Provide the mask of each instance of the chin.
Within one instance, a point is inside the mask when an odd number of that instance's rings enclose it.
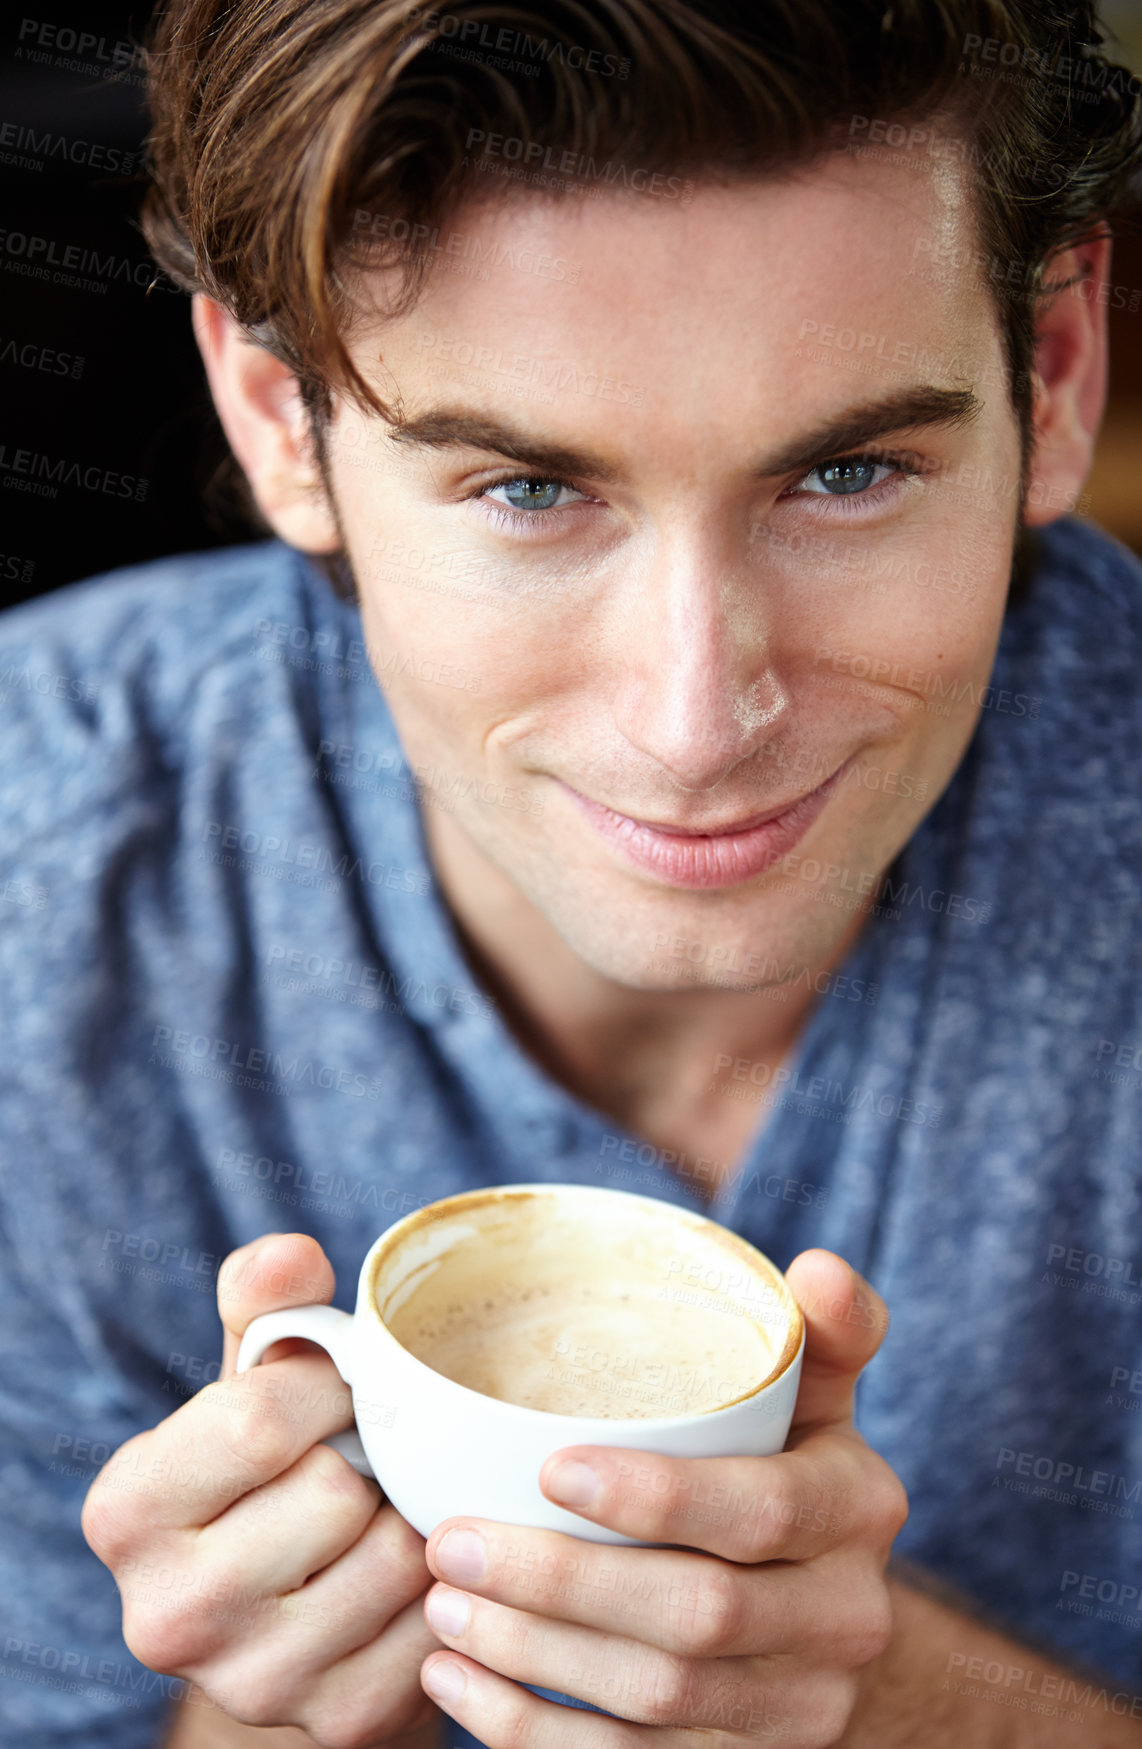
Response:
[[[735,994],[757,993],[781,983],[790,966],[802,967],[828,954],[851,920],[848,914],[818,906],[795,905],[777,896],[738,892],[736,905],[723,893],[715,906],[679,899],[649,903],[645,895],[597,893],[589,911],[581,905],[544,907],[546,918],[572,952],[601,977],[629,989],[667,994],[704,990]]]

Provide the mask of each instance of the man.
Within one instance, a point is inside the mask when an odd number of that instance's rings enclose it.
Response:
[[[1075,517],[1103,404],[1111,212],[1139,159],[1136,91],[1097,55],[1085,5],[1045,26],[1032,5],[713,7],[654,0],[489,17],[387,4],[179,0],[161,24],[152,60],[156,186],[146,221],[157,259],[187,287],[215,405],[270,542],[97,580],[9,616],[3,637],[8,805],[5,1293],[21,1334],[7,1367],[8,1712],[23,1743],[152,1744],[181,1695],[180,1742],[220,1741],[221,1721],[299,1728],[332,1749],[445,1726],[451,1742],[603,1749],[639,1740],[939,1745],[1140,1742],[1137,1209],[1139,567]],[[463,1519],[421,1540],[323,1440],[349,1417],[330,1363],[288,1349],[233,1380],[237,1338],[261,1310],[348,1295],[368,1242],[407,1210],[473,1185],[542,1179],[615,1185],[709,1211],[787,1268],[810,1330],[796,1426],[781,1458],[696,1465],[653,1460],[633,1485],[613,1455],[578,1447],[543,1472],[550,1496],[660,1548],[617,1550]],[[553,1689],[611,1716],[555,1705]]]

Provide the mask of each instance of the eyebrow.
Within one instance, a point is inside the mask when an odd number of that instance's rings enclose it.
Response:
[[[851,406],[761,460],[754,471],[761,477],[774,477],[797,471],[803,472],[829,458],[905,429],[956,428],[969,424],[980,412],[982,403],[970,389],[916,384],[881,399]],[[469,448],[497,454],[526,468],[537,477],[586,476],[611,485],[624,477],[623,467],[605,456],[547,441],[507,422],[444,406],[399,422],[390,434],[394,442],[427,449]]]

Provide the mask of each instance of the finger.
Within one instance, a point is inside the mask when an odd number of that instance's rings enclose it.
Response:
[[[717,1749],[724,1743],[792,1737],[794,1726],[808,1717],[811,1729],[817,1722],[812,1713],[824,1714],[825,1707],[807,1695],[798,1703],[796,1720],[783,1698],[771,1709],[762,1695],[754,1693],[750,1700],[726,1705],[724,1726],[701,1729],[646,1725],[546,1701],[462,1654],[447,1650],[427,1659],[421,1671],[422,1685],[439,1707],[489,1749],[580,1749]],[[813,1740],[836,1742],[839,1729],[830,1736],[823,1732]],[[562,1681],[549,1685],[569,1693]],[[845,1716],[852,1710],[849,1698]]]
[[[297,1655],[303,1662],[326,1664],[347,1658],[388,1630],[389,1624],[414,1604],[417,1630],[426,1632],[421,1601],[434,1579],[424,1560],[424,1540],[391,1505],[381,1507],[354,1544],[296,1591],[278,1598],[278,1614],[290,1623]],[[426,1646],[419,1656],[423,1657],[431,1647]]]
[[[336,1285],[333,1269],[317,1241],[307,1234],[265,1234],[230,1254],[220,1267],[218,1281],[218,1310],[225,1331],[221,1379],[233,1376],[240,1341],[250,1323],[260,1314],[293,1306],[330,1303]],[[267,1354],[276,1360],[295,1350],[311,1348],[296,1339],[274,1345]]]
[[[801,1449],[765,1457],[677,1459],[641,1452],[592,1446],[564,1447],[547,1460],[540,1473],[540,1486],[549,1499],[586,1519],[642,1542],[683,1546],[746,1564],[777,1559],[803,1560],[818,1556],[848,1537],[861,1519],[860,1489],[877,1461],[859,1436],[830,1433]]]
[[[806,1339],[794,1421],[794,1427],[851,1420],[853,1393],[858,1375],[879,1348],[888,1329],[889,1315],[886,1305],[870,1284],[836,1254],[816,1248],[800,1253],[785,1272],[787,1280],[806,1322]]]
[[[382,1634],[373,1636],[353,1654],[340,1659],[325,1671],[303,1715],[303,1722],[317,1743],[383,1744],[401,1732],[409,1731],[437,1715],[417,1679],[420,1664],[440,1643],[425,1622],[420,1594],[386,1625]]]
[[[434,1530],[425,1552],[432,1574],[455,1588],[521,1611],[635,1639],[671,1653],[707,1658],[780,1653],[810,1649],[830,1619],[826,1589],[838,1580],[821,1578],[817,1568],[801,1562],[774,1562],[751,1568],[696,1553],[671,1550],[619,1548],[544,1531],[521,1530],[485,1521],[451,1520]],[[855,1570],[849,1591],[864,1582]]]
[[[649,1749],[645,1727],[540,1699],[515,1683],[460,1655],[442,1652],[427,1658],[421,1669],[421,1684],[437,1706],[488,1749],[520,1749],[521,1745],[545,1749]],[[674,1734],[658,1733],[655,1739],[656,1749],[674,1749],[668,1738]],[[692,1746],[698,1741],[693,1733],[679,1734],[675,1741]]]
[[[359,1652],[331,1664],[319,1658],[312,1662],[299,1655],[291,1634],[274,1638],[262,1634],[234,1647],[229,1655],[212,1663],[207,1677],[211,1699],[233,1718],[254,1725],[278,1724],[287,1717],[307,1733],[305,1741],[327,1744],[382,1744],[432,1717],[417,1675],[420,1662],[431,1651],[434,1639],[424,1623],[422,1602],[417,1598]]]
[[[437,1586],[425,1598],[425,1619],[445,1644],[511,1680],[564,1692],[635,1723],[710,1729],[723,1722],[728,1708],[741,1705],[748,1688],[756,1696],[759,1687],[758,1664],[748,1659],[719,1660],[672,1654],[630,1639],[512,1609],[446,1586]]]
[[[256,1367],[241,1376],[212,1383],[155,1428],[127,1442],[104,1466],[90,1494],[99,1496],[97,1552],[111,1565],[164,1530],[191,1530],[208,1524],[244,1495],[270,1481],[294,1464],[310,1447],[351,1423],[351,1395],[327,1355],[313,1352]]]
[[[359,1475],[341,1454],[319,1442],[270,1482],[255,1488],[204,1527],[195,1543],[195,1563],[200,1572],[234,1576],[234,1582],[271,1596],[292,1592],[355,1544],[377,1511],[382,1496],[378,1484]]]

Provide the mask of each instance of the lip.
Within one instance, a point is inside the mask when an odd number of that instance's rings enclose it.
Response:
[[[712,889],[734,886],[762,874],[788,854],[809,829],[824,808],[850,761],[846,761],[822,784],[795,800],[728,826],[704,832],[649,823],[622,814],[583,795],[568,784],[563,785],[604,841],[629,863],[667,885],[693,889]]]

